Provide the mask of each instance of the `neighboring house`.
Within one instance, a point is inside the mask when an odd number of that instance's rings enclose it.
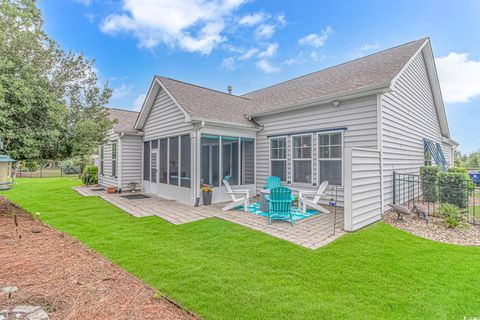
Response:
[[[231,184],[251,189],[253,194],[258,193],[269,175],[279,176],[285,184],[295,188],[314,189],[323,181],[329,180],[329,192],[345,210],[345,230],[355,230],[379,219],[381,213],[392,200],[393,184],[393,172],[418,173],[420,166],[434,162],[445,167],[453,165],[453,149],[457,145],[450,136],[431,46],[429,39],[425,38],[287,81],[240,96],[225,93],[167,78],[155,76],[139,115],[112,109],[111,114],[118,117],[119,123],[110,136],[112,142],[103,147],[103,175],[100,179],[101,184],[125,187],[128,180],[141,183],[143,191],[193,205],[200,199],[200,184],[205,183],[214,184],[213,202],[229,200],[221,181],[223,177],[229,176]],[[112,174],[111,149],[116,142],[116,175]]]

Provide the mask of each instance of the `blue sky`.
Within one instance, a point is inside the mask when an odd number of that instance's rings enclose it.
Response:
[[[435,54],[452,137],[461,143],[460,151],[469,153],[480,149],[480,135],[476,134],[480,117],[480,1],[318,1],[172,0],[127,0],[123,1],[101,0],[39,1],[44,16],[46,32],[59,42],[63,48],[85,53],[87,57],[95,59],[97,72],[102,82],[108,81],[114,92],[109,106],[127,109],[138,109],[154,75],[162,75],[224,91],[228,85],[233,85],[235,95],[244,93],[426,36],[430,36]]]

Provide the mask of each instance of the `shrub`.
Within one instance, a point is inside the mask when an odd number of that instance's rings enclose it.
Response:
[[[420,177],[422,185],[422,190],[423,196],[425,201],[430,202],[436,202],[438,197],[437,183],[438,175],[441,169],[437,166],[424,166],[420,168]]]
[[[82,179],[83,183],[87,185],[93,184],[97,184],[98,182],[98,167],[97,167],[93,165],[87,165],[84,170],[83,176]]]
[[[440,208],[438,212],[440,216],[448,226],[449,227],[453,228],[458,226],[464,222],[465,220],[465,210],[462,209],[457,206],[454,205],[449,203],[443,203]]]
[[[79,172],[79,167],[76,165],[75,165],[74,161],[69,159],[62,162],[61,164],[63,172],[68,175],[69,174],[78,174]]]
[[[442,172],[438,174],[439,194],[439,201],[449,203],[461,208],[466,208],[468,204],[468,195],[471,190],[471,186],[472,182],[468,175],[463,172]]]
[[[449,169],[448,167],[448,172],[453,173],[461,173],[465,174],[465,177],[466,175],[468,179],[468,173],[466,168],[462,167],[450,167]]]
[[[31,172],[35,172],[39,168],[39,164],[36,161],[32,160],[27,160],[23,162],[23,167],[28,170],[27,171]]]

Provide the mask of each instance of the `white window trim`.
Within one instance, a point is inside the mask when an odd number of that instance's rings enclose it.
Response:
[[[314,181],[313,174],[313,165],[314,140],[314,136],[313,132],[311,133],[306,133],[291,135],[291,144],[290,148],[291,154],[291,165],[292,177],[291,175],[292,184],[307,185],[313,185]],[[293,147],[294,143],[293,142],[294,137],[303,136],[307,136],[310,135],[311,139],[311,156],[308,160],[308,158],[294,158]],[[308,184],[308,182],[296,182],[294,179],[294,162],[295,160],[306,161],[310,160],[311,164],[311,180]]]
[[[318,184],[319,184],[323,181],[320,181],[320,161],[336,161],[341,160],[341,185],[340,185],[336,187],[343,188],[344,186],[344,169],[345,171],[344,164],[344,131],[342,130],[333,130],[335,131],[330,131],[318,132],[317,135],[317,166],[318,166],[317,170],[317,174]],[[320,145],[320,141],[319,136],[321,135],[330,134],[332,133],[340,133],[340,140],[341,158],[320,158],[320,152],[319,154]],[[336,185],[330,184],[329,182],[329,185],[337,186]]]
[[[272,174],[272,161],[284,161],[285,163],[285,180],[281,180],[284,182],[288,181],[288,154],[288,136],[286,135],[282,135],[284,136],[279,136],[269,137],[269,148],[268,152],[269,156],[269,176],[273,175]],[[279,139],[284,137],[285,141],[285,159],[272,159],[271,157],[271,153],[272,139]]]
[[[113,141],[112,141],[110,145],[111,149],[111,177],[116,178],[118,177],[118,145],[117,140]],[[113,156],[114,154],[113,150],[114,150],[113,146],[115,145],[115,160]],[[113,175],[113,174],[114,166],[115,168],[115,175]],[[115,166],[113,164],[115,161]]]
[[[104,176],[104,145],[101,145],[100,148],[100,175],[103,176]]]

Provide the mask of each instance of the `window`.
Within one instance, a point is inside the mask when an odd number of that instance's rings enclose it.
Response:
[[[302,135],[292,136],[292,152],[293,182],[308,183],[312,183],[312,134]]]
[[[203,134],[201,140],[201,183],[211,184],[215,187],[219,187],[219,136],[215,135],[207,135]]]
[[[145,143],[144,141],[144,158],[143,160],[144,164],[143,179],[147,181],[150,181],[150,141],[146,141]]]
[[[191,140],[190,135],[184,135],[180,137],[181,141],[180,164],[181,164],[180,177],[180,185],[183,187],[191,187]]]
[[[160,139],[159,146],[159,158],[160,162],[159,169],[159,182],[162,183],[167,184],[168,182],[168,138],[162,138],[164,139]]]
[[[178,187],[178,181],[179,174],[178,176],[179,164],[179,137],[172,137],[170,138],[169,139],[169,184],[172,185],[177,185]]]
[[[100,174],[103,175],[104,175],[104,148],[103,144],[100,148]]]
[[[342,132],[336,132],[334,133],[326,133],[318,134],[318,147],[319,169],[319,183],[327,181],[332,185],[342,186],[342,164],[343,154],[342,150],[343,140]]]
[[[241,179],[241,185],[251,184],[255,184],[254,166],[255,162],[254,147],[254,139],[245,138],[241,138],[241,150],[240,148],[241,156],[241,168],[240,166],[241,171],[240,175]]]
[[[231,185],[238,185],[239,163],[239,137],[234,137],[222,136],[222,181],[226,178]]]
[[[287,181],[287,148],[286,137],[277,137],[273,138],[270,138],[270,175],[279,177],[283,181]]]
[[[112,156],[112,175],[113,177],[117,177],[117,143],[115,142],[113,142],[111,146]]]

